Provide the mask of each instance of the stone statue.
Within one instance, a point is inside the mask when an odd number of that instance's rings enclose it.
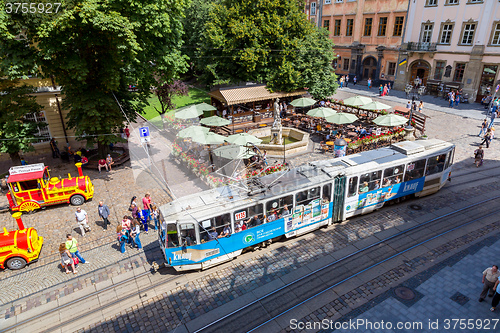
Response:
[[[280,109],[279,98],[276,98],[275,102],[274,103],[274,122],[280,121]]]

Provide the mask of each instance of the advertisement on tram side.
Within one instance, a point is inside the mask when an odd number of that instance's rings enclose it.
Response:
[[[422,191],[425,183],[425,177],[421,177],[421,178],[405,182],[395,184],[360,194],[359,195],[346,200],[346,211],[351,212],[373,206],[380,204],[384,202],[404,196]]]
[[[217,257],[226,254],[281,236],[286,233],[293,232],[297,230],[317,223],[329,218],[331,209],[330,204],[320,204],[320,200],[314,200],[308,205],[297,208],[289,215],[274,221],[270,222],[232,234],[228,237],[223,237],[216,240],[181,248],[165,248],[165,253],[169,261],[169,265],[186,265],[200,263]]]

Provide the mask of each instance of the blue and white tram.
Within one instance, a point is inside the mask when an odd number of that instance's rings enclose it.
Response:
[[[159,242],[168,265],[179,271],[204,269],[229,260],[239,255],[245,249],[265,244],[284,236],[288,238],[306,233],[325,225],[343,221],[355,215],[368,213],[383,206],[385,202],[411,195],[422,196],[437,192],[450,177],[455,145],[436,139],[399,142],[388,147],[333,159],[311,162],[307,165],[259,178],[250,186],[248,191],[234,187],[222,187],[183,197],[160,207],[162,226],[159,230]],[[224,230],[231,232],[228,236],[220,237]],[[248,222],[248,228],[241,227],[243,221]]]

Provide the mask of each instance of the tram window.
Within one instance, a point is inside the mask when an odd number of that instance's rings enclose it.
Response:
[[[323,203],[327,203],[330,202],[331,196],[331,188],[332,184],[327,184],[323,186],[322,201]]]
[[[424,171],[426,163],[426,159],[424,159],[409,163],[406,168],[406,172],[404,178],[405,181],[408,181],[420,178],[424,175]]]
[[[49,181],[49,177],[48,170],[45,170],[43,176],[44,185],[47,186],[47,185]]]
[[[438,173],[443,171],[444,170],[444,166],[446,159],[446,154],[441,154],[443,155],[434,156],[429,158],[427,162],[426,172],[425,173],[426,175],[430,175]]]
[[[382,187],[385,187],[396,184],[401,182],[403,178],[404,169],[404,165],[400,165],[400,166],[391,167],[384,170],[384,176],[382,182]]]
[[[283,197],[274,199],[266,203],[266,214],[267,218],[272,220],[280,217],[289,214],[293,206],[293,195]],[[285,208],[286,205],[286,210]],[[287,212],[288,209],[288,214]]]
[[[19,182],[20,186],[22,190],[29,190],[38,189],[38,184],[37,180],[31,180],[27,181]]]
[[[179,227],[180,231],[181,243],[182,246],[190,246],[196,244],[196,241],[195,226],[192,222],[187,224],[181,224]]]
[[[351,177],[349,180],[348,197],[351,197],[356,195],[357,193],[357,184],[358,178],[357,176],[355,177]]]
[[[177,227],[175,223],[168,223],[167,225],[166,223],[167,237],[167,241],[168,239],[167,246],[168,247],[175,247],[179,246],[179,243],[177,231]],[[164,234],[162,238],[164,241]]]
[[[213,228],[215,228],[215,232],[217,233],[217,236],[221,234],[226,226],[231,227],[231,218],[229,213],[228,213],[200,222],[200,241],[204,242],[212,240],[216,237],[213,232],[214,232]]]
[[[454,150],[450,150],[452,151],[448,152],[448,157],[446,163],[445,169],[446,169],[452,165],[453,164]]]
[[[300,192],[299,191],[296,195],[296,204],[297,206],[302,205],[308,205],[311,201],[319,198],[320,194],[320,187],[316,187]]]
[[[380,171],[376,171],[364,174],[360,176],[359,189],[358,188],[359,193],[363,193],[374,190],[380,188],[380,181],[382,172],[379,170]]]

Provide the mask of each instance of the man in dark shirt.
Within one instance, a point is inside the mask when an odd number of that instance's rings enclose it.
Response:
[[[251,219],[247,221],[247,223],[249,226],[250,227],[254,227],[262,224],[261,220],[259,218],[257,214],[256,216],[255,216]]]
[[[216,231],[215,227],[212,227],[211,231],[208,234],[208,240],[210,241],[216,239],[217,239],[218,235],[218,233]]]

